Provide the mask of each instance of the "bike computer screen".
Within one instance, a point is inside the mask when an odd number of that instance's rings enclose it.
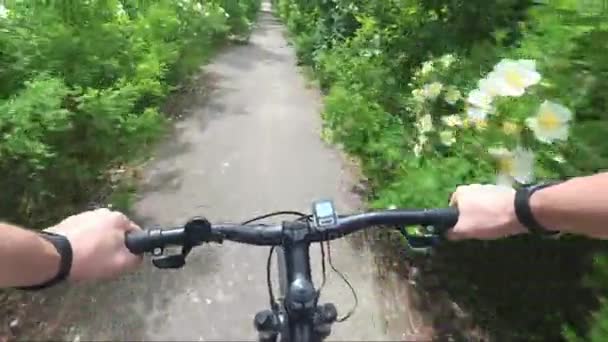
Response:
[[[313,216],[317,227],[322,228],[333,226],[337,224],[337,215],[332,201],[328,200],[324,200],[313,203]]]

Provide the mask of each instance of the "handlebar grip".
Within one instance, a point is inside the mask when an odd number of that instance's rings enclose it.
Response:
[[[131,253],[138,255],[143,254],[147,252],[151,252],[158,247],[154,240],[155,240],[151,235],[151,230],[143,230],[137,231],[127,232],[125,236],[125,244]]]
[[[435,228],[437,229],[437,233],[441,234],[445,233],[456,225],[459,219],[459,210],[455,207],[451,207],[445,208],[435,210],[433,214],[435,223]]]

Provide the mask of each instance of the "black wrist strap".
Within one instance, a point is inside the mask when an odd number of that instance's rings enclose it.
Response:
[[[543,226],[535,219],[530,206],[530,199],[534,192],[561,182],[552,182],[526,187],[522,187],[516,191],[515,200],[515,213],[520,223],[533,234],[543,236],[559,234],[559,231],[553,231]]]
[[[55,285],[65,280],[69,275],[71,269],[73,256],[73,251],[69,240],[64,236],[48,232],[40,231],[39,233],[41,237],[50,242],[56,249],[60,255],[60,263],[59,270],[56,276],[50,280],[42,284],[33,286],[24,287],[20,287],[17,289],[33,291],[44,289]]]

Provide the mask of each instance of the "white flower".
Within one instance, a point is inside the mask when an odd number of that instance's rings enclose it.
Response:
[[[561,155],[557,154],[559,155],[554,156],[552,159],[558,163],[562,164],[566,162],[565,158]]]
[[[572,118],[573,114],[569,109],[562,105],[546,100],[541,105],[536,116],[526,119],[526,125],[532,130],[539,141],[546,143],[550,143],[556,140],[567,140],[568,136],[569,122]]]
[[[122,3],[118,2],[117,4],[117,8],[116,13],[118,17],[123,17],[127,16],[127,14],[123,7]]]
[[[519,147],[515,149],[513,159],[513,169],[511,175],[514,179],[520,183],[525,184],[532,183],[534,180],[534,165],[535,157],[533,152],[529,150]]]
[[[429,73],[433,70],[433,61],[427,61],[422,64],[422,66],[421,71],[420,71],[422,75],[425,75]]]
[[[485,92],[479,89],[475,89],[470,92],[467,98],[467,102],[472,105],[487,112],[491,112],[492,104],[493,99],[492,96]]]
[[[223,7],[219,6],[218,9],[218,10],[222,15],[223,13],[225,17],[228,18],[231,16],[225,11]]]
[[[467,108],[467,116],[471,119],[475,121],[481,121],[486,120],[488,114],[491,114],[494,110],[492,106],[492,96],[485,92],[479,89],[475,89],[468,94],[467,101],[469,105]]]
[[[498,169],[500,177],[509,177],[518,182],[524,184],[528,184],[534,182],[534,155],[532,151],[524,149],[521,147],[517,147],[514,151],[510,151],[502,147],[500,148],[492,148],[488,150],[491,155],[498,160]]]
[[[518,97],[523,95],[528,87],[538,83],[541,79],[541,75],[536,70],[536,66],[534,60],[518,60],[504,59],[495,66],[494,71],[488,78],[490,85],[496,89],[498,95],[503,96],[511,96]]]
[[[4,19],[8,17],[9,11],[3,4],[0,4],[0,18]]]
[[[497,77],[498,79],[497,73],[493,71],[486,76],[486,78],[480,79],[478,82],[478,89],[492,98],[499,95],[500,90],[498,84]]]
[[[417,102],[424,102],[425,100],[425,98],[422,89],[416,89],[412,90],[412,95]]]
[[[494,147],[488,149],[488,153],[493,157],[497,159],[505,158],[513,156],[512,155],[512,153],[507,149],[503,147]]]
[[[441,132],[440,131],[439,135],[441,143],[447,146],[450,146],[456,142],[456,140],[455,136],[453,132],[448,130],[446,130]]]
[[[416,144],[414,147],[413,151],[416,157],[420,157],[421,153],[422,155],[422,150],[423,146],[419,144]]]
[[[415,145],[413,151],[416,157],[418,157],[421,155],[425,144],[428,140],[426,136],[424,135],[419,135],[418,137],[418,141]]]
[[[203,11],[203,6],[198,2],[197,2],[194,7],[195,7],[195,10],[202,13]]]
[[[445,97],[444,97],[446,102],[451,105],[454,105],[457,101],[461,99],[461,95],[460,91],[453,86],[450,86],[446,91]]]
[[[442,122],[448,126],[449,127],[459,127],[463,125],[463,121],[461,117],[459,115],[453,114],[454,115],[445,116],[441,118]]]
[[[474,121],[484,121],[487,119],[488,111],[482,109],[474,106],[468,106],[467,110],[467,114],[466,112],[468,118],[473,120]]]
[[[504,121],[502,127],[502,131],[507,135],[514,135],[518,134],[520,130],[520,126],[518,124],[511,121]]]
[[[456,59],[453,54],[445,54],[447,55],[443,55],[440,59],[441,64],[442,63],[445,68],[449,68],[453,63]]]
[[[433,125],[432,118],[430,114],[427,114],[421,118],[417,123],[416,125],[420,134],[424,134],[433,130]]]
[[[437,98],[441,92],[443,88],[443,84],[439,82],[432,82],[434,83],[427,84],[424,86],[422,92],[425,98],[433,100]]]
[[[510,176],[502,173],[498,173],[496,179],[496,185],[503,186],[503,187],[512,188],[514,184],[513,178]]]

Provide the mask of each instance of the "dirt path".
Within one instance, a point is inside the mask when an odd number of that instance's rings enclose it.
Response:
[[[211,96],[193,93],[183,117],[176,125],[174,134],[158,152],[154,161],[146,168],[142,191],[135,207],[135,215],[143,225],[164,225],[181,224],[194,215],[205,215],[211,220],[234,221],[277,210],[308,210],[313,199],[332,197],[342,212],[354,212],[361,203],[351,190],[356,181],[338,152],[324,145],[319,137],[321,100],[318,90],[308,87],[296,68],[294,51],[285,40],[282,27],[266,5],[249,44],[229,48],[204,70],[203,80]],[[44,298],[40,313],[47,316],[41,338],[60,336],[72,340],[255,340],[252,318],[257,311],[267,307],[265,276],[266,249],[227,243],[222,246],[207,246],[194,251],[186,268],[180,271],[158,271],[148,265],[138,273],[115,282],[83,288],[57,289],[54,294]],[[410,340],[421,325],[420,317],[409,311],[409,286],[394,273],[378,269],[373,254],[367,245],[341,241],[333,244],[334,263],[349,279],[359,294],[359,308],[350,320],[335,326],[332,340]],[[345,313],[354,302],[349,291],[336,275],[331,275],[322,299],[336,303],[340,312]],[[313,268],[319,280],[320,266],[316,246],[313,250]]]

